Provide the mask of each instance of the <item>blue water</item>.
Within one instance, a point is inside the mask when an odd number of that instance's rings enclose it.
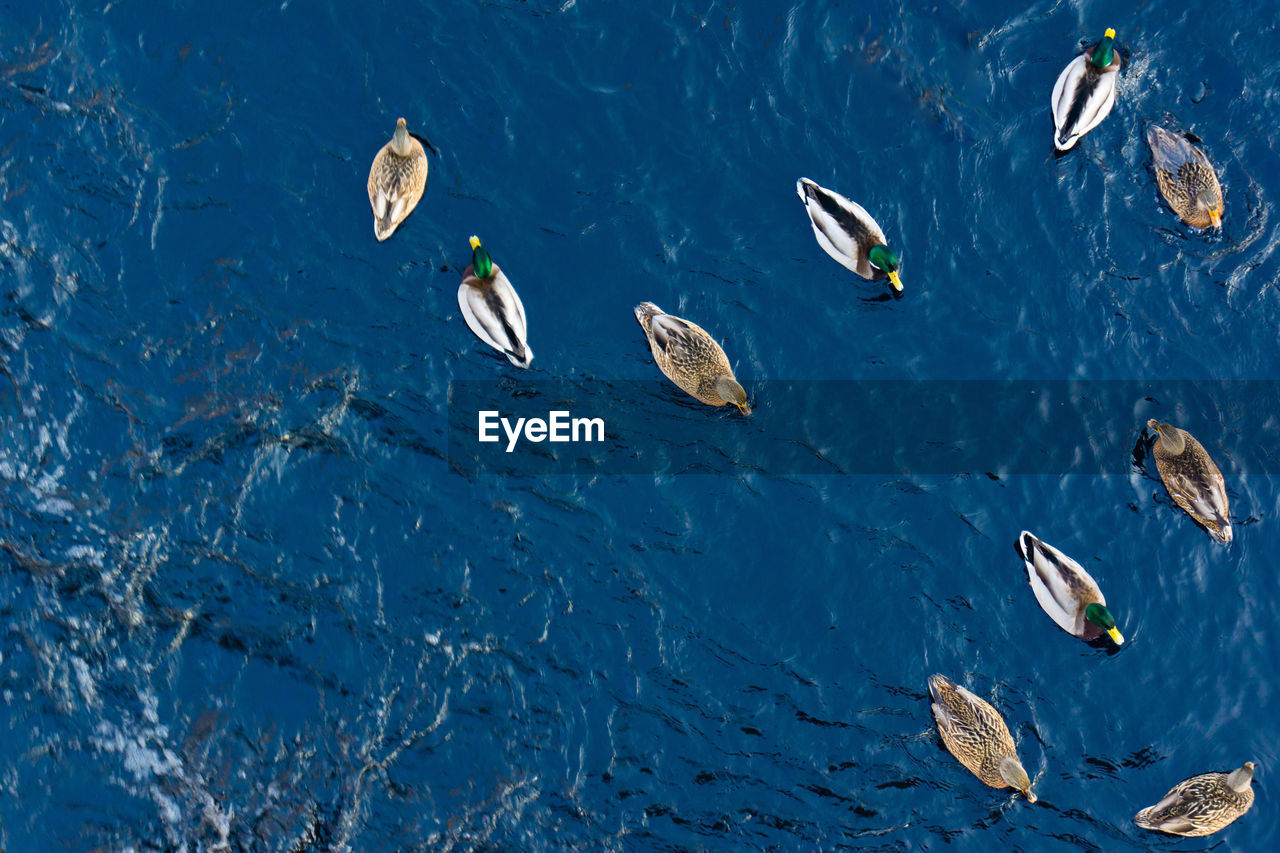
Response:
[[[718,474],[463,475],[447,460],[450,380],[582,381],[608,397],[617,382],[660,379],[630,308],[645,299],[697,322],[721,340],[767,423],[769,379],[1268,379],[1277,377],[1280,57],[1276,3],[1067,2],[617,4],[596,2],[99,4],[41,1],[0,6],[0,704],[0,850],[1232,850],[1272,850],[1280,836],[1270,781],[1280,762],[1275,554],[1280,483],[1235,464],[1223,420],[1178,400],[1143,401],[1116,418],[1166,417],[1190,429],[1219,459],[1239,527],[1228,550],[1193,525],[1140,465],[1118,474],[804,476],[749,467]],[[984,787],[940,747],[925,695],[933,671],[965,683],[1005,713],[1041,802]],[[1078,558],[1099,580],[1129,642],[1116,653],[1066,636],[1037,608],[1012,544],[1023,527]],[[860,201],[902,248],[904,299],[855,278],[819,250],[793,186],[802,174]],[[1182,777],[1258,762],[1254,810],[1211,840],[1170,841],[1130,822]],[[1151,120],[1194,132],[1219,170],[1227,198],[1224,231],[1205,235],[1180,224],[1156,191],[1142,132]],[[1053,157],[1048,97],[1059,70],[1110,25],[1127,55],[1115,111],[1067,157]],[[533,370],[518,372],[467,331],[454,295],[476,232],[519,290],[529,317]],[[364,186],[370,161],[401,115],[435,148],[424,200],[390,241],[376,243]],[[654,391],[649,414],[742,428],[734,417]],[[1003,423],[1012,446],[1026,424]]]

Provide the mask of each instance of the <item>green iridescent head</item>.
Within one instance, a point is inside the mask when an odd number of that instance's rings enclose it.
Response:
[[[1085,620],[1106,632],[1117,645],[1123,644],[1123,636],[1119,631],[1112,615],[1104,605],[1096,602],[1088,605],[1085,610]]]
[[[868,259],[872,266],[886,273],[895,289],[901,292],[902,286],[898,272],[900,261],[900,256],[886,245],[880,244],[872,248],[868,254]]]
[[[470,237],[470,244],[473,250],[472,265],[474,275],[480,278],[488,278],[492,275],[493,269],[492,261],[487,251],[483,246],[477,236]]]
[[[1096,68],[1104,69],[1111,64],[1114,58],[1114,47],[1115,29],[1108,28],[1105,32],[1104,36],[1095,47],[1091,56],[1091,61]]]

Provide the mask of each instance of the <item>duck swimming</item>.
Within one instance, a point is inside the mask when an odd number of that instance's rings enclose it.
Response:
[[[1241,767],[1229,773],[1216,772],[1198,775],[1185,780],[1170,790],[1160,802],[1139,812],[1135,817],[1135,823],[1142,828],[1176,835],[1198,837],[1212,834],[1224,828],[1247,812],[1253,804],[1254,794],[1251,783],[1255,766],[1253,762],[1245,762]]]
[[[399,118],[392,139],[381,148],[374,159],[367,182],[367,189],[374,216],[375,235],[378,241],[384,241],[392,234],[417,205],[424,192],[428,171],[428,162],[422,144],[410,135],[404,118]]]
[[[807,210],[817,241],[826,253],[842,265],[865,279],[879,281],[887,277],[896,292],[901,293],[903,289],[898,270],[900,263],[900,256],[890,248],[884,233],[874,219],[858,204],[839,194],[824,188],[807,178],[801,178],[797,183],[797,191]]]
[[[1157,183],[1162,194],[1173,210],[1186,224],[1199,228],[1221,228],[1224,205],[1221,187],[1215,172],[1206,155],[1182,135],[1174,134],[1154,124],[1147,128],[1146,139],[1152,152]]]
[[[1112,109],[1114,104],[1121,58],[1114,46],[1115,30],[1108,28],[1099,42],[1075,58],[1060,74],[1053,89],[1051,103],[1055,125],[1054,148],[1064,152],[1071,149],[1082,137],[1102,122]]]
[[[481,340],[504,354],[514,366],[528,368],[534,356],[528,346],[525,312],[520,298],[503,272],[491,259],[478,237],[472,236],[469,241],[473,251],[472,261],[466,269],[458,293],[458,303],[468,326]]]
[[[1012,787],[1023,793],[1029,802],[1035,803],[1038,799],[1031,789],[1031,782],[1018,757],[1013,739],[1002,717],[989,703],[942,675],[934,674],[929,680],[933,714],[945,746],[965,767],[987,785],[996,788]]]
[[[1080,564],[1056,548],[1043,542],[1028,531],[1023,530],[1015,547],[1025,563],[1030,584],[1040,606],[1064,630],[1081,639],[1092,640],[1106,633],[1117,646],[1123,644],[1124,639],[1106,605],[1106,600],[1096,582]]]
[[[713,406],[734,405],[744,416],[752,413],[745,391],[737,380],[722,348],[705,330],[691,322],[664,312],[650,301],[635,306],[634,313],[647,337],[654,359],[664,374],[680,388],[703,403]]]
[[[1232,540],[1233,534],[1229,518],[1228,498],[1222,474],[1202,445],[1185,430],[1151,419],[1146,425],[1158,435],[1152,446],[1158,471],[1171,499],[1218,541],[1228,545]]]

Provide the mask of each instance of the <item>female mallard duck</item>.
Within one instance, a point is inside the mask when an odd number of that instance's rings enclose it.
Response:
[[[1043,542],[1027,531],[1022,531],[1016,547],[1026,566],[1031,587],[1039,604],[1063,630],[1081,639],[1092,640],[1106,632],[1117,646],[1123,644],[1123,637],[1106,605],[1105,599],[1096,582],[1080,564],[1056,548]]]
[[[634,312],[648,339],[653,357],[664,374],[680,388],[703,403],[714,406],[733,404],[744,416],[752,413],[745,391],[736,379],[724,351],[707,332],[695,324],[664,312],[653,303],[645,302],[635,307]]]
[[[374,216],[375,235],[378,241],[383,241],[391,235],[416,206],[423,194],[428,174],[428,162],[422,144],[408,133],[405,118],[399,118],[392,139],[381,148],[375,157],[368,178],[367,189]]]
[[[466,268],[458,293],[459,306],[469,327],[481,340],[504,354],[513,365],[528,369],[533,357],[527,343],[527,332],[525,312],[521,300],[502,270],[493,262],[477,236],[472,236],[470,242],[473,252],[471,264]]]
[[[1051,102],[1056,131],[1054,145],[1060,151],[1068,151],[1086,134],[1103,121],[1113,108],[1121,59],[1114,46],[1115,30],[1109,28],[1098,43],[1075,58],[1059,75],[1054,88]]]
[[[1158,803],[1137,813],[1134,820],[1141,828],[1184,836],[1206,836],[1221,830],[1247,812],[1253,803],[1254,795],[1251,784],[1255,764],[1247,761],[1239,768],[1229,773],[1216,772],[1194,776],[1178,784]]]
[[[996,788],[1012,787],[1023,793],[1029,802],[1035,803],[1038,799],[1031,789],[1031,782],[1017,755],[1016,747],[1007,726],[1001,716],[990,704],[940,674],[935,674],[929,680],[932,708],[938,729],[947,748],[965,767],[987,785]]]
[[[1198,228],[1221,227],[1224,204],[1221,187],[1214,170],[1204,153],[1182,136],[1152,124],[1147,131],[1146,138],[1153,155],[1155,172],[1159,189],[1170,206],[1187,224]]]
[[[797,183],[797,192],[805,204],[817,241],[826,253],[842,265],[865,279],[876,281],[888,278],[896,292],[903,292],[898,270],[901,257],[889,248],[885,235],[873,218],[860,205],[805,178],[801,178]]]
[[[1153,443],[1153,453],[1160,476],[1172,500],[1221,543],[1230,544],[1233,534],[1229,519],[1228,499],[1222,474],[1202,445],[1185,430],[1150,419],[1147,426],[1159,435]]]

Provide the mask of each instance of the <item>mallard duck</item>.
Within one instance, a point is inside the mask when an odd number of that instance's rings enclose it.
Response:
[[[1113,108],[1121,58],[1114,46],[1115,30],[1108,28],[1099,42],[1078,56],[1063,69],[1055,84],[1051,103],[1056,129],[1054,144],[1059,151],[1068,151],[1086,134],[1103,121]]]
[[[1022,531],[1015,547],[1026,564],[1029,582],[1040,605],[1062,629],[1075,636],[1087,640],[1095,639],[1105,632],[1116,645],[1121,645],[1124,639],[1106,605],[1105,599],[1096,582],[1080,564],[1056,548],[1043,542],[1028,531]]]
[[[1255,800],[1251,784],[1255,766],[1253,762],[1245,762],[1241,767],[1229,773],[1215,772],[1194,776],[1178,784],[1156,805],[1141,810],[1135,817],[1136,824],[1142,828],[1183,836],[1206,836],[1223,829],[1248,811]]]
[[[1150,125],[1145,136],[1153,155],[1157,183],[1162,194],[1172,208],[1187,224],[1198,228],[1221,227],[1224,205],[1221,187],[1214,170],[1206,155],[1187,139],[1155,125]]]
[[[458,293],[459,306],[469,327],[481,340],[504,354],[513,365],[528,369],[534,355],[527,345],[527,332],[525,312],[520,298],[503,272],[493,261],[477,236],[471,236],[472,262],[466,268]]]
[[[1012,787],[1023,793],[1029,802],[1035,803],[1038,799],[1031,789],[1031,782],[1018,757],[1013,739],[1001,715],[987,702],[939,673],[929,678],[929,690],[933,700],[932,710],[945,746],[965,767],[987,785],[996,788]]]
[[[1146,425],[1158,435],[1152,445],[1157,469],[1172,500],[1221,543],[1230,544],[1233,534],[1229,519],[1228,498],[1222,474],[1202,445],[1185,430],[1151,419]]]
[[[807,210],[817,241],[824,251],[843,266],[866,279],[877,281],[887,277],[896,292],[903,290],[898,271],[900,256],[888,247],[885,235],[874,219],[860,205],[841,195],[826,189],[806,178],[801,178],[797,183],[797,191]]]
[[[422,144],[410,135],[404,118],[399,118],[392,139],[381,148],[375,157],[368,178],[367,189],[374,216],[375,234],[379,242],[387,239],[413,210],[423,195],[428,173],[428,162]]]
[[[680,388],[703,403],[714,406],[733,404],[744,416],[752,413],[745,391],[736,379],[723,349],[705,330],[691,322],[664,312],[653,303],[645,302],[635,307],[634,312],[648,339],[653,356],[662,372]]]

